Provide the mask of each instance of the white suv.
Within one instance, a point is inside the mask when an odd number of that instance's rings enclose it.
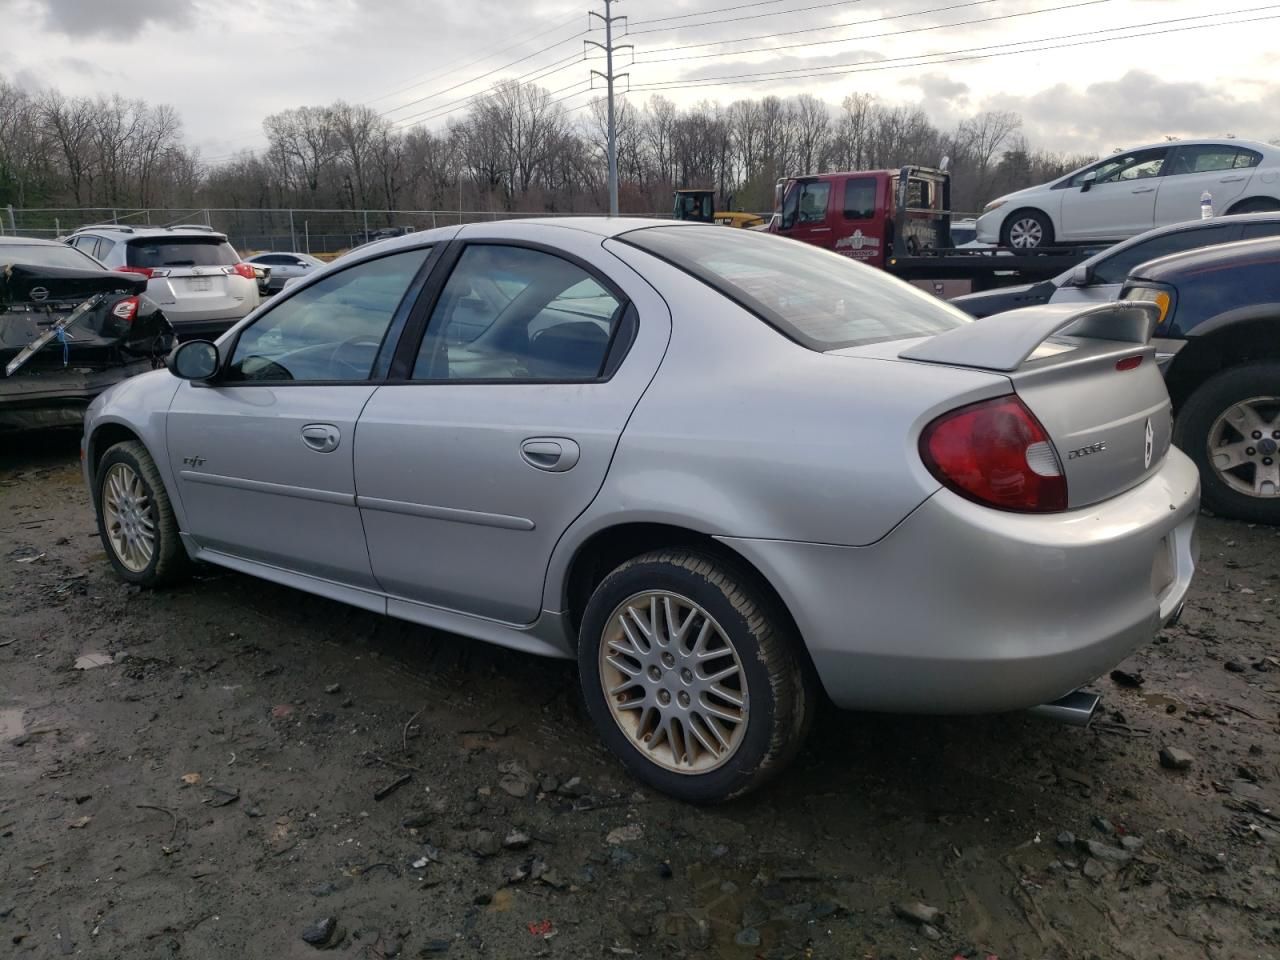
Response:
[[[161,306],[180,339],[214,338],[258,306],[260,297],[252,265],[243,262],[225,235],[199,224],[160,228],[112,225],[83,227],[65,239],[67,243],[103,262],[110,269],[140,274],[148,278],[147,297]]]
[[[1119,241],[1154,228],[1195,218],[1200,214],[1202,194],[1209,192],[1215,213],[1235,214],[1280,211],[1280,147],[1255,141],[1227,139],[1167,142],[1122,152],[1079,169],[1054,182],[1015,192],[989,202],[977,222],[978,242],[1018,248],[1048,247],[1058,243]]]

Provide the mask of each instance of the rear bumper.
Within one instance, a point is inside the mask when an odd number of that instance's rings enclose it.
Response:
[[[181,315],[169,318],[176,337],[180,341],[199,339],[213,340],[220,336],[243,318],[244,314],[232,317],[219,317],[194,319],[188,320]]]
[[[1196,467],[1174,448],[1160,470],[1137,488],[1091,508],[1044,516],[1005,513],[980,507],[944,490],[932,496],[878,544],[857,548],[791,542],[725,539],[768,577],[792,612],[826,691],[841,707],[895,712],[980,713],[1020,709],[1053,701],[1106,671],[1146,641],[1179,611],[1198,559],[1194,533],[1199,491]]]
[[[49,370],[21,371],[9,378],[0,378],[0,431],[40,429],[48,427],[76,425],[82,422],[85,410],[91,401],[106,389],[130,377],[153,369],[150,359],[142,359],[97,370]]]

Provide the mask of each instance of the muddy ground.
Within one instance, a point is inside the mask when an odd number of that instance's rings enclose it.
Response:
[[[74,435],[5,440],[0,465],[0,956],[211,959],[321,957],[302,935],[324,940],[329,956],[855,958],[1280,958],[1280,824],[1277,820],[1280,698],[1280,542],[1277,530],[1203,519],[1203,563],[1185,618],[1123,665],[1145,681],[1133,690],[1102,677],[1106,716],[1086,732],[1018,716],[954,720],[822,713],[809,747],[784,781],[745,801],[710,810],[683,806],[639,787],[602,751],[577,701],[571,667],[482,646],[215,569],[167,593],[138,592],[115,580],[104,558],[78,472]],[[930,929],[895,915],[893,904],[916,901],[944,912]],[[1161,747],[1189,750],[1189,770],[1162,769]]]

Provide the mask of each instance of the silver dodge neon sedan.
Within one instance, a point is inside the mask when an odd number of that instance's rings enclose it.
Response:
[[[216,342],[186,342],[162,370],[121,383],[91,405],[83,439],[84,466],[109,560],[124,580],[150,587],[178,579],[194,560],[212,563],[372,610],[524,651],[577,660],[585,702],[603,738],[637,777],[677,797],[706,802],[737,796],[778,773],[797,752],[820,694],[849,709],[943,713],[1001,712],[1053,702],[1110,668],[1177,614],[1195,568],[1196,468],[1171,444],[1170,404],[1149,344],[1157,307],[1142,302],[1038,307],[978,321],[878,271],[787,238],[714,226],[633,219],[586,218],[477,224],[432,230],[373,244],[315,272],[257,310]]]

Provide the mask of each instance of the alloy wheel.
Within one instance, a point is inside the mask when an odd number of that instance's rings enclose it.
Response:
[[[1239,401],[1226,409],[1213,423],[1208,433],[1207,448],[1209,460],[1219,478],[1233,490],[1253,497],[1270,498],[1280,496],[1280,397],[1262,396]]]
[[[722,626],[701,606],[673,592],[658,590],[635,594],[620,604],[608,618],[599,653],[600,681],[614,721],[642,755],[665,769],[682,774],[702,774],[720,767],[736,753],[746,731],[749,709],[747,683],[740,656]]]
[[[114,463],[104,477],[102,496],[106,532],[113,551],[125,568],[134,573],[143,573],[151,562],[156,546],[156,522],[154,502],[146,486],[137,472],[125,463]]]

